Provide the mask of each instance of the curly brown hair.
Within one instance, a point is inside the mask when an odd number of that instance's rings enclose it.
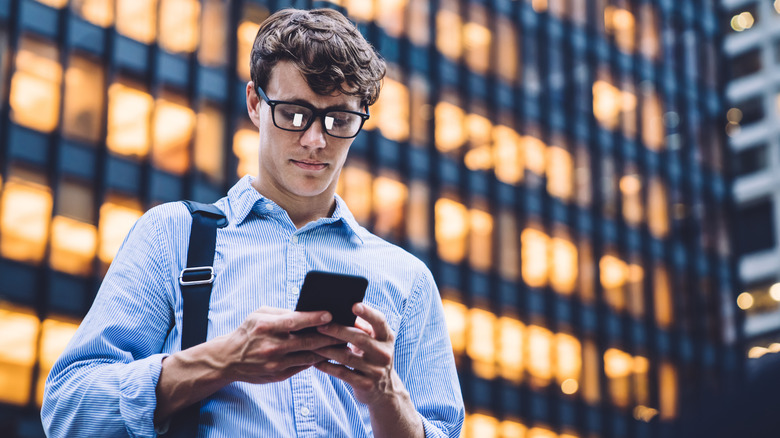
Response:
[[[284,9],[275,13],[263,22],[256,36],[250,58],[251,78],[255,85],[265,89],[272,70],[279,60],[288,60],[295,64],[313,91],[322,95],[329,95],[336,91],[360,98],[361,106],[373,104],[378,98],[382,80],[386,71],[385,62],[361,34],[353,23],[337,11],[330,9],[301,10],[295,9]]]

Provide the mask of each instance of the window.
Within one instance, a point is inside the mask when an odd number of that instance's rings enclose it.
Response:
[[[741,254],[748,254],[773,248],[776,240],[775,233],[775,223],[773,205],[771,198],[765,198],[740,207],[737,213],[737,243]]]
[[[503,316],[498,319],[499,334],[497,360],[498,358],[499,372],[502,378],[515,383],[520,383],[523,379],[524,355],[524,347],[525,325],[518,320],[513,318]]]
[[[15,72],[11,80],[9,103],[11,108],[11,119],[17,124],[43,132],[50,132],[56,129],[59,120],[60,90],[62,79],[62,68],[59,62],[59,52],[54,44],[23,35],[20,40],[15,62]]]
[[[49,262],[51,267],[56,270],[74,275],[88,275],[92,273],[92,267],[97,248],[97,228],[94,224],[94,192],[88,185],[65,179],[60,182],[57,193],[57,210],[51,225],[52,239]]]
[[[409,88],[410,110],[409,108],[410,128],[410,134],[413,144],[419,146],[429,144],[429,123],[433,115],[433,109],[429,102],[429,97],[430,87],[425,76],[413,73],[410,79]]]
[[[665,129],[663,123],[663,106],[660,98],[654,90],[652,86],[643,86],[642,96],[641,121],[641,133],[642,140],[645,146],[652,150],[657,151],[661,150],[664,146],[665,142]]]
[[[166,93],[156,100],[153,121],[153,135],[152,162],[156,168],[179,175],[185,173],[190,165],[190,159],[189,148],[195,126],[195,113],[188,105],[184,98]]]
[[[467,317],[468,311],[467,307],[461,303],[448,299],[442,299],[445,318],[452,346],[456,358],[464,353],[466,349],[466,329],[468,325]]]
[[[571,240],[569,234],[563,227],[558,226],[554,229],[553,236],[549,241],[549,247],[548,260],[550,285],[556,292],[567,295],[573,293],[577,281],[578,273],[577,249]]]
[[[42,406],[45,381],[55,362],[63,352],[67,344],[73,336],[78,328],[79,322],[65,318],[47,318],[40,324],[41,332],[39,353],[39,366],[36,392],[37,398],[36,402],[39,407]]]
[[[600,400],[599,382],[601,373],[600,368],[599,352],[595,342],[592,340],[585,340],[582,347],[583,357],[581,394],[583,398],[588,404],[593,405],[597,404]]]
[[[604,20],[605,32],[613,37],[616,45],[622,52],[629,53],[633,53],[635,46],[635,18],[632,12],[626,9],[609,5],[604,8]]]
[[[660,407],[660,419],[665,420],[673,419],[677,416],[678,406],[678,387],[677,372],[674,366],[667,361],[663,361],[659,367],[659,383],[660,393],[659,397]]]
[[[648,204],[647,208],[648,216],[648,226],[652,235],[657,238],[664,238],[668,234],[669,228],[669,224],[668,205],[666,189],[665,185],[659,177],[655,176],[650,179],[648,190]]]
[[[0,332],[4,333],[0,338],[0,402],[20,406],[26,406],[29,400],[34,366],[36,358],[36,345],[39,327],[39,320],[31,309],[15,307],[5,302],[0,302]]]
[[[58,9],[64,7],[67,2],[67,0],[37,0],[41,3]]]
[[[659,19],[654,6],[650,3],[642,3],[639,7],[639,32],[638,36],[639,40],[639,52],[646,57],[650,59],[655,60],[659,58],[661,54],[660,27]]]
[[[556,353],[556,382],[560,385],[563,392],[570,395],[578,391],[580,377],[582,366],[582,361],[581,344],[576,338],[568,334],[558,332],[555,336]]]
[[[470,227],[469,240],[469,249],[468,253],[470,266],[476,270],[485,272],[490,270],[493,264],[492,248],[493,246],[493,229],[494,225],[493,216],[488,212],[478,208],[473,208],[469,210]]]
[[[527,328],[527,335],[526,352],[524,356],[528,358],[527,363],[529,373],[531,377],[530,383],[532,387],[538,388],[548,386],[553,376],[552,352],[553,350],[553,336],[552,332],[545,328],[535,325],[529,325]]]
[[[731,79],[736,79],[753,74],[761,70],[762,66],[761,53],[761,48],[759,47],[736,56],[729,61],[729,66],[731,75]]]
[[[350,18],[363,22],[368,22],[374,20],[376,14],[375,11],[375,1],[347,0],[326,0],[337,5],[343,6],[346,10]]]
[[[643,286],[644,274],[644,269],[642,266],[642,261],[640,255],[634,255],[630,257],[630,262],[628,266],[628,273],[626,287],[627,309],[632,316],[638,319],[644,317],[645,307],[644,290]]]
[[[622,91],[613,84],[609,73],[602,69],[598,73],[599,79],[594,83],[592,88],[593,100],[593,112],[596,119],[600,125],[607,129],[612,130],[616,129],[619,125],[622,117],[630,116],[635,110],[637,103],[636,95],[630,91]]]
[[[742,176],[761,171],[767,168],[769,161],[767,144],[761,144],[736,153],[735,156],[734,171],[738,176]]]
[[[409,95],[409,89],[399,81],[394,79],[400,77],[400,73],[396,73],[397,69],[392,66],[388,66],[388,73],[383,82],[382,91],[378,100],[371,108],[371,116],[366,123],[365,129],[373,129],[374,126],[378,126],[383,136],[391,140],[401,142],[405,141],[409,138],[410,128],[410,117],[409,110],[410,106]]]
[[[98,228],[99,238],[98,256],[106,266],[111,263],[128,233],[137,220],[141,217],[142,211],[139,202],[115,196],[110,196],[100,208],[100,215]]]
[[[464,158],[465,163],[468,168],[472,170],[485,170],[493,168],[492,131],[493,126],[491,122],[484,114],[486,112],[483,107],[478,107],[476,113],[466,115],[466,124],[468,135],[469,145],[469,149]]]
[[[458,101],[456,95],[451,92],[449,93],[445,92],[442,97],[444,99],[436,105],[435,112],[435,143],[438,150],[445,153],[455,151],[461,147],[466,140],[468,132],[466,128],[466,116],[464,110],[452,102]]]
[[[71,0],[71,7],[74,12],[86,20],[92,23],[105,28],[110,26],[114,20],[114,0]]]
[[[592,202],[593,191],[592,184],[593,186],[591,171],[590,156],[587,145],[580,144],[576,147],[575,154],[574,185],[575,201],[578,206],[585,208],[590,206]]]
[[[626,100],[622,106],[620,120],[620,126],[623,136],[632,140],[636,135],[637,131],[637,118],[636,91],[633,80],[630,76],[624,75],[621,81],[620,87],[621,91],[620,92],[621,98]]]
[[[339,182],[343,187],[339,192],[346,203],[350,206],[350,210],[357,221],[361,223],[368,223],[371,217],[372,199],[373,176],[367,169],[365,163],[353,161],[342,170]]]
[[[196,168],[200,171],[207,175],[212,182],[220,184],[224,182],[225,178],[224,165],[224,149],[225,119],[223,110],[216,106],[205,103],[201,103],[199,111],[196,117],[194,151],[194,159]]]
[[[600,186],[602,197],[602,212],[605,217],[609,218],[613,218],[617,212],[617,190],[618,182],[617,178],[614,159],[608,155],[603,155],[601,159],[601,166],[600,171],[601,177]]]
[[[146,44],[150,44],[154,42],[156,38],[157,22],[157,13],[158,5],[157,0],[116,0],[116,14],[119,18],[116,23],[116,29],[118,33]]]
[[[736,106],[741,110],[742,114],[741,124],[745,125],[755,123],[761,121],[765,115],[763,101],[763,95],[759,95],[748,99],[737,104]]]
[[[400,38],[403,34],[404,30],[406,6],[409,0],[379,0],[378,5],[381,9],[381,13],[377,15],[376,20],[378,25],[384,29],[387,34],[395,38]],[[357,3],[364,4],[373,2],[367,2],[363,0],[353,0],[349,3]],[[426,28],[428,27],[426,23]]]
[[[152,97],[138,86],[126,81],[113,83],[108,89],[108,108],[107,145],[108,149],[116,154],[126,156],[145,157],[149,151],[151,116],[154,103]]]
[[[391,240],[400,241],[402,233],[401,228],[403,224],[404,208],[406,204],[408,196],[408,191],[407,187],[393,176],[379,176],[373,180],[373,209],[375,216],[373,230],[377,235],[389,238]]]
[[[249,62],[252,49],[256,35],[262,22],[270,15],[269,11],[263,7],[254,4],[244,3],[243,8],[243,15],[239,23],[237,30],[237,50],[236,67],[239,77],[243,81],[251,81]]]
[[[52,195],[44,176],[40,173],[17,167],[11,167],[10,175],[2,193],[0,225],[0,255],[5,258],[32,263],[38,263],[43,260],[47,246],[53,204]]]
[[[592,245],[585,237],[579,241],[578,249],[579,275],[578,289],[580,293],[580,299],[585,303],[589,304],[595,302],[595,292],[594,288],[595,282],[595,264]]]
[[[520,80],[519,76],[521,55],[519,49],[521,43],[519,34],[515,25],[507,16],[499,15],[495,20],[496,31],[493,46],[493,50],[495,58],[495,69],[499,77],[509,84],[515,84]]]
[[[543,287],[546,285],[548,272],[548,255],[549,237],[543,232],[534,227],[530,227],[523,230],[521,234],[521,244],[522,276],[525,283],[532,287]]]
[[[641,356],[633,356],[625,352],[615,348],[610,348],[604,354],[604,370],[609,383],[608,387],[612,403],[618,407],[625,408],[632,404],[632,397],[635,397],[632,381],[639,379],[646,378],[649,365],[648,360]]]
[[[499,255],[498,266],[499,274],[505,279],[513,282],[518,280],[520,273],[519,271],[520,263],[518,247],[518,224],[515,214],[508,210],[501,210],[498,216],[498,231],[501,242],[498,246]]]
[[[524,157],[525,165],[528,170],[538,175],[544,175],[546,168],[546,151],[547,145],[541,140],[535,136],[531,135],[526,135],[522,137],[522,148],[525,152]]]
[[[462,22],[458,0],[440,0],[440,9],[437,13],[436,18],[436,47],[443,55],[455,61],[459,60],[463,50],[462,35]]]
[[[251,175],[255,176],[259,174],[259,134],[253,125],[246,123],[240,129],[236,131],[233,137],[233,153],[238,158],[237,175],[239,178],[245,175]]]
[[[406,226],[407,237],[412,245],[421,249],[426,249],[430,247],[429,211],[430,199],[430,188],[426,182],[418,180],[413,180],[409,186],[409,196]]]
[[[546,149],[547,177],[547,191],[553,196],[561,199],[567,201],[571,198],[573,189],[573,161],[570,153],[564,148],[557,146],[551,146]]]
[[[472,367],[475,375],[485,379],[493,379],[496,375],[496,365],[495,342],[494,335],[496,332],[496,318],[494,314],[488,311],[477,308],[473,308],[469,310],[469,333],[467,345],[467,352],[472,361]]]
[[[477,3],[470,2],[468,6],[468,16],[469,20],[463,27],[463,43],[465,54],[465,60],[468,67],[474,71],[481,74],[486,74],[490,65],[490,50],[492,37],[492,33],[489,27],[488,17],[488,13],[484,6]]]
[[[494,417],[480,413],[468,414],[463,424],[463,438],[497,437],[498,435],[499,421]]]
[[[626,305],[626,300],[623,288],[629,276],[629,267],[624,261],[613,255],[607,254],[601,258],[599,264],[600,280],[601,284],[604,289],[604,299],[609,306],[616,311],[620,312],[624,310]]]
[[[468,211],[464,205],[455,201],[446,198],[442,198],[436,201],[435,208],[435,234],[437,245],[437,251],[440,258],[445,261],[451,263],[460,263],[465,256],[466,248],[466,239],[468,232],[469,222]]]
[[[228,52],[227,46],[228,10],[228,2],[221,0],[203,0],[202,5],[202,20],[200,28],[200,47],[198,53],[198,59],[201,64],[214,67],[226,65]],[[243,61],[248,63],[248,57]]]
[[[105,103],[104,97],[105,89],[105,73],[102,65],[88,58],[71,53],[65,76],[65,97],[63,109],[63,134],[67,137],[84,141],[95,144],[102,140],[102,126]]]
[[[523,180],[524,174],[524,152],[522,146],[522,137],[513,129],[504,125],[498,125],[493,128],[493,136],[492,140],[494,145],[493,160],[495,164],[494,172],[498,180],[508,184],[517,184]]]
[[[172,53],[189,53],[194,52],[198,45],[200,31],[198,26],[200,21],[201,4],[199,0],[160,0],[159,11],[160,15],[159,32],[159,39],[160,47]]]
[[[636,171],[635,166],[628,166],[626,172],[619,182],[619,187],[622,194],[622,212],[624,220],[630,225],[636,226],[643,222],[644,218],[644,213],[641,193],[642,185],[641,176]]]
[[[430,2],[426,0],[409,0],[408,7],[409,11],[407,15],[408,25],[406,28],[407,36],[412,43],[419,46],[427,46],[430,42],[430,37],[429,33],[430,27],[429,19],[430,15]]]

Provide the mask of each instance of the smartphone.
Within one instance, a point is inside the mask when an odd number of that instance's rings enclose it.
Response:
[[[363,277],[319,271],[311,271],[306,274],[295,311],[316,311],[325,310],[331,313],[333,317],[332,322],[351,327],[355,324],[356,317],[352,311],[353,305],[363,300],[368,283],[367,279]],[[316,328],[310,327],[293,333],[297,334],[311,332],[315,332]]]

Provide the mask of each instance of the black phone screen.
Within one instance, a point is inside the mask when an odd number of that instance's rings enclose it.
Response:
[[[363,300],[368,283],[367,279],[363,277],[319,271],[311,271],[306,274],[295,311],[316,311],[325,310],[331,313],[333,317],[332,322],[347,326],[354,326],[356,318],[352,310],[354,304]],[[308,328],[295,333],[314,332],[315,328]]]

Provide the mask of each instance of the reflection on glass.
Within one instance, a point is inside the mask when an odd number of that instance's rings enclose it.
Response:
[[[111,85],[108,92],[108,109],[107,146],[110,151],[120,155],[142,157],[146,156],[149,150],[150,120],[154,102],[149,94],[136,87],[117,82]]]
[[[62,353],[66,346],[77,330],[78,326],[78,322],[51,318],[46,318],[41,325],[41,333],[39,353],[39,366],[36,391],[36,401],[39,408],[42,404],[45,381],[54,363]]]
[[[200,28],[200,47],[198,53],[198,59],[201,64],[208,66],[222,66],[226,64],[228,52],[227,47],[227,38],[228,2],[221,0],[203,0],[202,5],[202,22]]]
[[[110,26],[113,22],[114,18],[114,0],[71,0],[71,6],[72,10],[86,20],[92,23],[105,28]]]
[[[639,7],[640,28],[638,37],[639,39],[639,49],[640,53],[650,59],[654,60],[659,58],[661,53],[661,43],[659,33],[659,20],[653,4],[649,3],[642,3]]]
[[[37,263],[42,261],[45,254],[53,203],[52,194],[42,175],[38,173],[29,172],[16,168],[11,170],[11,176],[5,185],[2,195],[0,225],[0,255],[5,258],[32,263]]]
[[[237,173],[238,178],[246,175],[251,175],[255,176],[259,174],[259,133],[254,129],[242,128],[235,133],[233,139],[233,153],[238,158]]]
[[[11,80],[9,102],[11,109],[10,117],[17,124],[43,132],[50,132],[56,129],[59,119],[60,89],[62,78],[62,67],[59,62],[59,52],[56,46],[24,35],[19,42],[18,51],[15,58],[15,72]]]
[[[153,164],[159,169],[180,175],[186,172],[190,165],[189,146],[195,126],[195,112],[180,98],[170,96],[166,98],[157,98],[154,113],[152,159]]]
[[[502,378],[515,383],[520,383],[523,379],[524,355],[523,357],[524,347],[525,324],[513,318],[501,316],[498,321],[499,334],[498,345],[498,352],[497,356],[499,365],[499,372]]]
[[[199,26],[201,5],[199,0],[160,0],[159,12],[160,14],[159,33],[159,41],[161,48],[173,53],[191,53],[197,48],[200,33]]]
[[[110,199],[101,206],[98,229],[99,237],[99,242],[98,257],[106,264],[110,264],[118,251],[126,236],[136,221],[141,217],[142,213],[140,206],[137,202],[126,200],[114,199]]]
[[[39,320],[32,310],[13,307],[5,302],[0,302],[0,333],[4,333],[0,338],[0,402],[24,407],[29,402],[33,372],[33,368],[36,358],[36,345],[39,327]]]
[[[495,349],[496,317],[493,313],[477,308],[473,308],[469,310],[468,340],[466,348],[467,353],[472,360],[472,368],[475,374],[480,377],[486,379],[493,379],[496,375],[496,358]]]
[[[446,198],[442,198],[436,201],[435,208],[435,236],[437,244],[437,251],[440,258],[445,261],[451,263],[458,263],[462,261],[465,255],[466,247],[466,240],[469,224],[468,211],[464,205]]]
[[[156,38],[157,22],[157,15],[158,5],[157,0],[116,0],[116,10],[118,19],[116,23],[116,29],[118,33],[146,44],[152,44]]]
[[[63,110],[63,135],[72,138],[86,141],[90,143],[96,143],[102,139],[102,125],[105,101],[104,100],[104,71],[101,64],[92,61],[84,57],[76,55],[70,55],[69,64],[65,74],[65,96]]]

